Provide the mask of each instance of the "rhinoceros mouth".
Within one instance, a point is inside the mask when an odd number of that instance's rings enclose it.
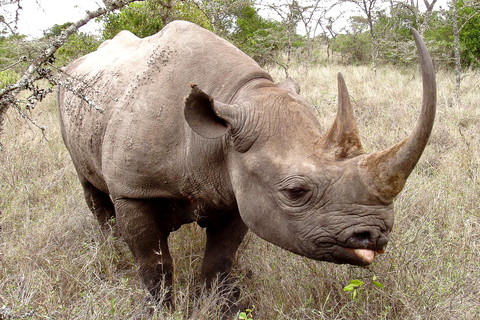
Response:
[[[384,249],[378,250],[367,249],[359,248],[348,248],[344,247],[347,258],[353,262],[352,264],[360,265],[363,266],[370,265],[374,260],[376,255],[384,253]]]

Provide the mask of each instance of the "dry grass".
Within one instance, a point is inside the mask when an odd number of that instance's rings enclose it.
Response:
[[[480,111],[478,103],[480,95],[479,74],[473,74],[464,80],[461,102],[453,99],[453,74],[438,72],[438,106],[437,119],[429,146],[401,195],[396,200],[396,223],[388,250],[368,269],[311,261],[286,252],[249,234],[239,253],[234,272],[245,306],[253,307],[252,319],[474,319],[480,317],[480,215],[478,198],[480,194]],[[13,112],[9,113],[3,137],[4,150],[0,154],[0,207],[2,211],[0,241],[0,319],[219,319],[219,297],[214,293],[201,293],[201,285],[196,279],[201,261],[204,238],[201,230],[193,225],[185,226],[172,237],[171,244],[176,266],[176,313],[152,306],[138,279],[131,255],[121,240],[103,236],[84,202],[81,190],[68,155],[59,134],[55,100],[53,96],[31,115],[39,122],[48,126],[47,140]],[[299,80],[303,94],[312,101],[325,129],[333,122],[336,109],[336,72],[342,71],[352,96],[365,148],[370,152],[385,148],[406,136],[413,125],[419,110],[421,94],[420,80],[415,69],[381,68],[375,78],[367,67],[321,66],[299,66],[290,70],[292,76]],[[341,289],[353,279],[360,279],[365,282],[355,298]],[[375,275],[385,288],[377,288],[371,281]],[[270,70],[276,78],[281,78],[280,70]]]

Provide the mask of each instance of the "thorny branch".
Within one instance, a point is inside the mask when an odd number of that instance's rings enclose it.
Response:
[[[480,9],[480,3],[476,3],[472,4],[465,4],[463,8],[461,9],[470,8],[476,9],[475,11],[463,19],[465,20],[462,24],[462,25],[458,27],[459,32],[474,18],[478,15],[480,14],[480,11],[477,9]]]
[[[61,81],[56,77],[49,77],[48,79],[52,84],[60,86],[71,92],[84,101],[92,108],[100,112],[104,111],[98,107],[91,99],[82,92],[82,90],[87,88],[92,89],[94,92],[95,90],[91,85],[86,83],[83,79],[83,77],[73,77],[62,70],[61,69],[57,69],[58,72],[65,75],[65,80]],[[94,84],[96,80],[94,78],[93,82]],[[78,86],[79,83],[82,86]],[[101,73],[97,75],[98,77]]]
[[[16,31],[11,26],[5,19],[3,16],[0,16],[0,22],[6,25],[8,29],[9,29],[11,33],[15,35],[16,33]]]
[[[35,82],[41,79],[46,79],[55,85],[62,85],[46,66],[54,60],[54,55],[58,49],[64,45],[70,36],[76,32],[81,27],[91,20],[101,16],[114,10],[119,9],[136,0],[103,0],[105,7],[101,7],[94,11],[87,11],[85,16],[67,28],[57,37],[36,57],[17,82],[0,90],[0,138],[2,132],[6,113],[9,108],[13,107],[20,111],[22,116],[26,116],[20,107],[22,103],[17,97],[21,90],[27,90],[33,93],[23,102],[27,109],[33,109],[37,103],[43,100],[47,94],[53,91],[52,89],[39,89]],[[35,125],[43,130],[41,126],[39,126],[33,121],[29,119]]]
[[[27,57],[26,56],[22,56],[18,61],[0,70],[0,72],[10,69],[19,64],[27,60]]]

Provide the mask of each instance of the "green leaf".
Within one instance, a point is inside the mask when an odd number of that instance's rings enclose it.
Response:
[[[238,317],[238,319],[245,320],[247,319],[247,314],[245,312],[241,312]]]
[[[355,299],[357,295],[357,290],[354,290],[352,295],[352,299]]]
[[[355,289],[355,285],[350,284],[350,285],[345,286],[343,289],[344,291],[349,292],[353,291]]]
[[[357,279],[353,279],[355,280],[351,280],[349,285],[345,286],[343,289],[344,291],[349,292],[353,291],[355,288],[359,287],[365,283]]]
[[[350,281],[350,285],[359,286],[363,285],[365,283],[359,280],[355,279]]]
[[[378,287],[380,288],[384,288],[384,284],[383,286],[380,282],[376,281],[373,281],[373,284]]]
[[[352,285],[357,286],[360,287],[363,283],[364,285],[364,282],[356,279],[352,279],[354,280],[350,280],[350,284],[354,284]]]

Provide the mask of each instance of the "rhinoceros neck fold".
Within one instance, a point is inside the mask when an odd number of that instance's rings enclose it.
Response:
[[[233,103],[238,95],[242,90],[247,88],[249,87],[257,81],[267,80],[273,87],[273,80],[269,75],[265,73],[266,72],[262,70],[259,72],[254,72],[250,74],[248,74],[235,85],[232,89],[233,89],[226,97],[227,100],[225,102],[229,104]]]

